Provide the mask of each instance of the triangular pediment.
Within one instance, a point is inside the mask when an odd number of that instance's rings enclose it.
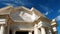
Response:
[[[18,7],[14,8],[12,7],[14,6],[7,6],[9,7],[5,7],[1,9],[0,10],[0,16],[2,14],[3,15],[8,14],[11,19],[15,22],[33,22],[37,20],[41,17],[45,17],[41,12],[32,7],[31,9],[27,8],[23,6]]]
[[[20,22],[33,22],[39,18],[40,16],[36,14],[35,13],[35,12],[30,9],[29,9],[25,7],[21,7],[14,9],[14,12],[11,12],[11,17],[13,21]]]

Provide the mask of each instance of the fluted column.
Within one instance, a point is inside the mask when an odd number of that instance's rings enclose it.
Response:
[[[4,26],[1,26],[0,33],[0,34],[4,34]]]
[[[39,25],[35,24],[34,29],[34,34],[38,34],[38,26]]]
[[[44,27],[41,27],[41,34],[46,34],[45,29]]]

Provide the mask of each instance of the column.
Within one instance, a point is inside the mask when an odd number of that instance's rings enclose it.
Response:
[[[46,34],[45,29],[44,27],[41,27],[41,34]]]
[[[34,34],[38,34],[38,28],[37,24],[35,24],[34,29]]]
[[[10,27],[9,29],[10,26],[8,24],[7,29],[7,34],[9,34],[9,33]]]
[[[32,30],[31,32],[30,30],[28,34],[32,34]]]
[[[4,26],[1,26],[0,33],[0,34],[4,34]]]

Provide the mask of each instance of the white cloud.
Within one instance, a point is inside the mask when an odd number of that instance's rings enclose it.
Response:
[[[60,9],[57,11],[60,12]]]
[[[4,4],[8,5],[12,5],[13,4],[7,3]]]
[[[48,15],[49,13],[50,12],[46,12],[45,15]]]
[[[47,12],[43,14],[45,15],[47,15],[51,12],[48,11],[50,11],[48,7],[41,5],[39,6],[45,11]]]
[[[60,15],[55,18],[57,21],[60,21]]]
[[[49,10],[49,8],[45,6],[41,5],[40,6],[40,7],[47,11]]]
[[[8,6],[16,6],[16,4],[10,3],[3,3],[6,4]]]

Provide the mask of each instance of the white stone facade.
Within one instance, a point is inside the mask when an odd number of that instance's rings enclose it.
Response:
[[[13,6],[8,6],[8,9],[7,7],[0,9],[0,34],[16,34],[17,30],[18,32],[19,30],[20,34],[23,34],[21,32],[25,33],[24,32],[28,34],[57,34],[57,29],[56,28],[57,24],[55,19],[52,20],[52,21],[48,19],[42,14],[37,10],[35,8],[29,9],[22,6],[15,8],[11,7]]]

